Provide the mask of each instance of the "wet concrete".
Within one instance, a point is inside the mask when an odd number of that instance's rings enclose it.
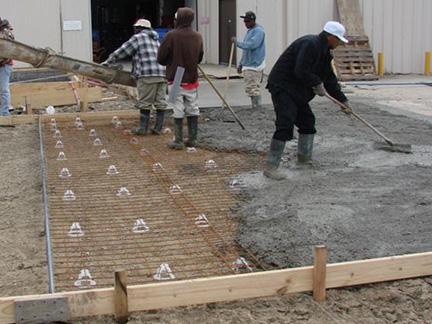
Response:
[[[316,115],[318,132],[315,138],[314,158],[320,166],[309,169],[301,169],[296,166],[296,140],[287,143],[285,161],[281,167],[288,180],[275,182],[264,177],[261,169],[241,175],[246,198],[238,207],[245,217],[238,238],[247,248],[256,252],[263,260],[285,267],[310,265],[313,261],[313,246],[326,245],[329,250],[329,262],[337,262],[428,251],[432,251],[431,232],[432,197],[430,190],[432,183],[432,152],[431,139],[432,123],[428,119],[411,117],[389,111],[389,106],[377,103],[376,98],[356,95],[351,98],[357,112],[395,142],[412,144],[412,154],[395,153],[374,149],[373,144],[381,139],[354,118],[341,113],[336,106],[319,98],[311,104]],[[202,144],[220,149],[237,150],[266,153],[274,128],[274,114],[272,105],[268,104],[258,111],[247,107],[234,107],[235,111],[247,129],[243,131],[227,110],[217,109],[205,110],[203,114],[207,122],[200,125],[199,136]]]

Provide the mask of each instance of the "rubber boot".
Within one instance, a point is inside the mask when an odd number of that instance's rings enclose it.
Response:
[[[188,139],[186,143],[184,144],[188,147],[195,147],[197,144],[198,123],[198,116],[189,116],[187,117],[188,129]]]
[[[159,135],[163,134],[162,133],[162,128],[164,119],[165,111],[166,110],[160,110],[158,109],[156,113],[156,121],[153,129],[151,130],[152,134]]]
[[[252,104],[252,108],[261,108],[262,98],[261,100],[261,95],[257,95],[259,96],[252,96],[251,99]]]
[[[147,134],[150,116],[150,110],[145,110],[141,109],[140,112],[140,126],[138,127],[133,127],[131,130],[132,133],[138,135],[145,135]]]
[[[284,150],[286,142],[274,139],[272,139],[270,145],[270,149],[267,158],[266,168],[263,174],[267,177],[274,180],[281,180],[286,179],[286,176],[278,171],[278,169]]]
[[[183,137],[183,118],[174,118],[174,125],[175,137],[174,141],[167,142],[167,146],[171,149],[181,150],[184,148]]]
[[[312,154],[313,148],[314,134],[299,134],[298,145],[297,159],[297,163],[300,165],[311,165],[312,163]]]

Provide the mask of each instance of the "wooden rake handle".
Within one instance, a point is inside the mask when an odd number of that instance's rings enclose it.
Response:
[[[353,111],[352,110],[349,114],[353,115],[356,118],[372,130],[389,144],[389,145],[394,146],[394,143],[377,129],[367,121]],[[342,108],[350,111],[349,107],[348,107],[336,99],[331,96],[330,96],[326,91],[325,96],[333,102],[340,106]]]
[[[238,117],[226,101],[225,99],[219,91],[214,85],[208,76],[198,64],[198,68],[205,78],[209,83],[224,104],[226,108],[228,108],[233,115],[235,119],[239,124],[242,128],[244,131],[245,129],[245,127]]]

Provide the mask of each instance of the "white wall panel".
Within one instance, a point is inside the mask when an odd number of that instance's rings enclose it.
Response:
[[[62,55],[81,60],[91,62],[92,60],[92,54],[91,15],[90,0],[60,0],[61,10],[62,26],[63,28],[63,23],[68,22],[81,22],[81,30],[66,30],[62,28],[61,37]]]
[[[91,25],[90,0],[0,0],[1,16],[9,20],[14,29],[14,34],[17,41],[36,47],[49,48],[60,55],[63,52],[67,56],[82,60],[91,61],[92,57],[91,36]],[[62,27],[61,16],[65,20],[78,20],[82,21],[82,30],[66,32],[62,31]],[[16,62],[16,67],[23,67],[29,65],[21,62]]]
[[[58,53],[60,49],[60,25],[59,0],[0,0],[1,17],[9,20],[14,29],[14,34],[17,41],[33,46],[45,48],[48,47]],[[20,62],[15,62],[16,67],[28,66],[27,64]]]

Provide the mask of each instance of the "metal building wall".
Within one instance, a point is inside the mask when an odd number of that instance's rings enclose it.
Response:
[[[423,73],[425,52],[432,50],[432,38],[430,34],[432,27],[432,21],[429,16],[432,11],[432,0],[359,0],[363,16],[365,30],[370,39],[371,46],[376,60],[378,52],[384,52],[384,68],[386,73]],[[338,20],[336,0],[237,0],[237,16],[249,10],[255,11],[257,15],[257,21],[266,29],[266,43],[267,47],[266,72],[268,73],[278,57],[288,44],[302,35],[319,33],[327,20]],[[237,38],[243,39],[246,30],[240,17],[237,22]],[[242,53],[239,49],[236,56],[240,59]],[[218,63],[214,59],[211,63]],[[208,2],[212,0],[204,0]]]
[[[32,46],[44,48],[50,48],[56,53],[86,61],[92,61],[91,26],[90,0],[0,0],[1,17],[9,20],[14,29],[14,33],[16,40]],[[81,22],[82,30],[76,30],[64,31],[62,26],[64,21],[68,22]],[[29,65],[21,62],[15,62],[15,67],[24,67]]]

